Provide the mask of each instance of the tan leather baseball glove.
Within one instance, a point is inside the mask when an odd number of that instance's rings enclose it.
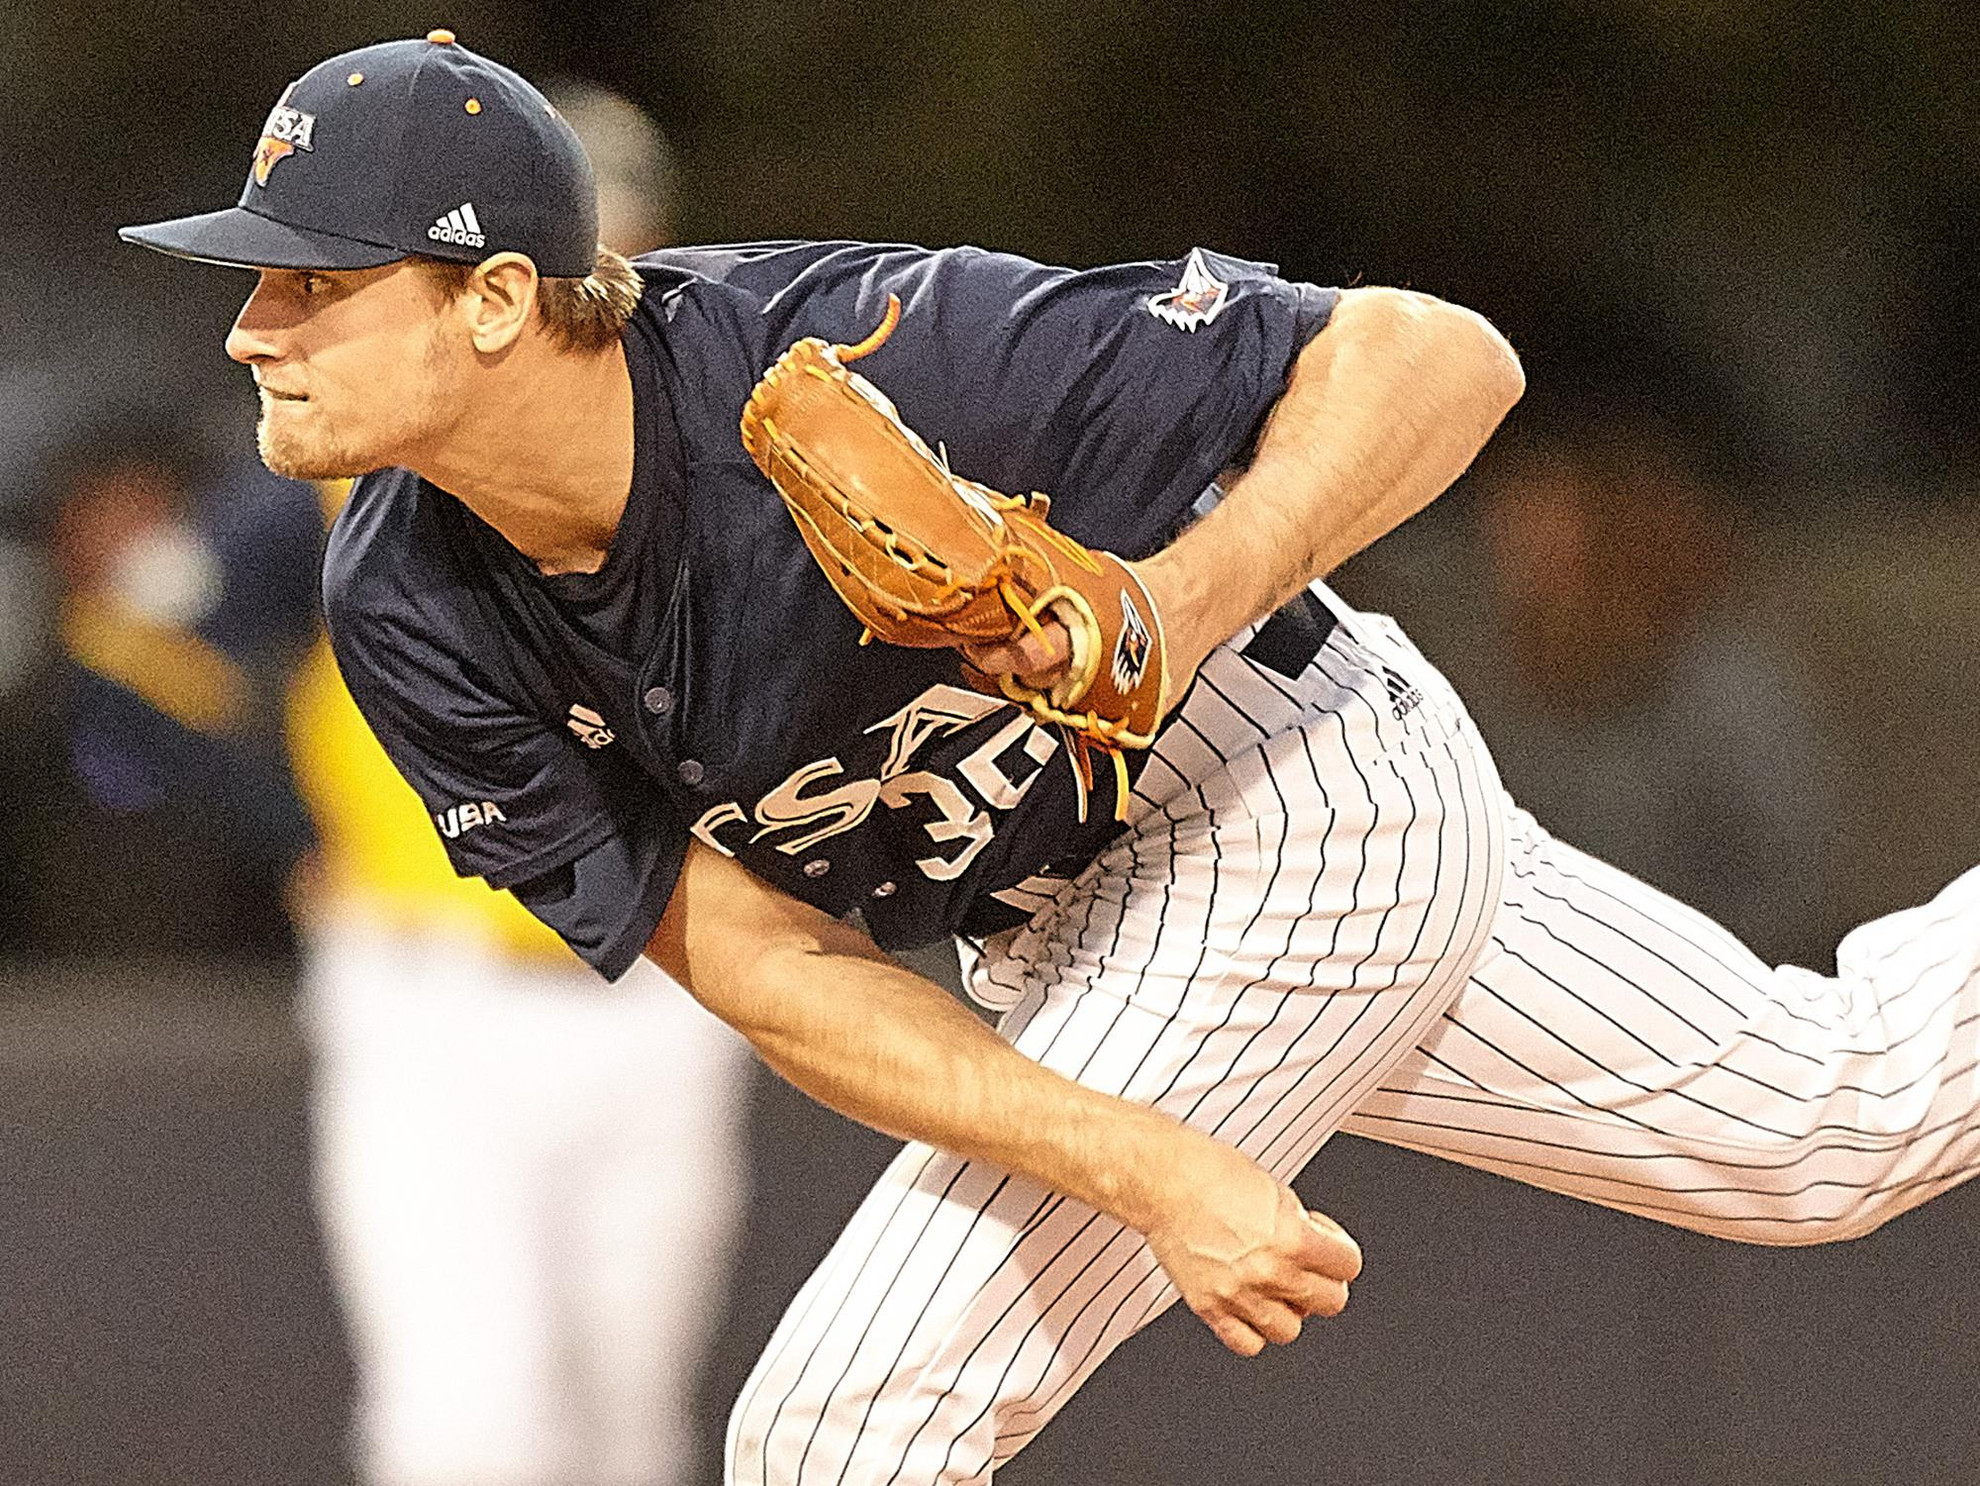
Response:
[[[829,345],[817,337],[798,341],[763,375],[743,409],[742,445],[776,487],[829,581],[874,639],[918,647],[964,647],[1009,640],[1050,616],[1062,622],[1071,638],[1071,658],[1064,676],[1042,689],[1008,676],[993,679],[964,667],[970,683],[1021,704],[1042,720],[1068,728],[1077,742],[1075,760],[1090,785],[1089,748],[1111,755],[1118,775],[1117,814],[1125,810],[1127,784],[1122,749],[1150,746],[1170,698],[1160,617],[1133,569],[1107,552],[1089,549],[1047,525],[1048,497],[1007,495],[956,475],[899,416],[889,398],[847,365],[881,346],[899,322],[900,301],[891,295],[886,317],[873,334],[855,345]]]

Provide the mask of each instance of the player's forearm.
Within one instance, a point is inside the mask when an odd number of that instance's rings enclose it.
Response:
[[[1162,614],[1171,651],[1192,665],[1215,646],[1422,509],[1462,473],[1524,389],[1523,375],[1511,347],[1488,323],[1470,311],[1403,290],[1358,290],[1345,293],[1328,327],[1307,346],[1265,428],[1251,467],[1228,486],[1224,502],[1168,549],[1139,566]]]
[[[1010,1168],[1146,1232],[1167,1213],[1169,1189],[1204,1136],[1155,1111],[1090,1090],[1027,1060],[931,982],[873,954],[849,929],[846,941],[771,952],[756,960],[749,987],[716,1006],[779,1075],[822,1103],[881,1131]]]

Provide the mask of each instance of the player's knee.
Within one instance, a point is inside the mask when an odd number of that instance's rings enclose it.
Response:
[[[1844,1243],[1868,1236],[1913,1207],[1916,1201],[1900,1200],[1891,1193],[1866,1194],[1836,1210],[1817,1212],[1805,1225],[1809,1231],[1799,1242],[1804,1246]]]
[[[1801,1191],[1789,1191],[1746,1200],[1736,1208],[1711,1213],[1697,1227],[1718,1237],[1762,1246],[1809,1247],[1842,1243],[1868,1236],[1918,1203],[1931,1189],[1914,1194],[1875,1185],[1854,1191],[1839,1189],[1834,1183],[1818,1182]]]

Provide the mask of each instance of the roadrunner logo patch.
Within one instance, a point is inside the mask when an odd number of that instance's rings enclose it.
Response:
[[[311,151],[316,117],[279,102],[267,118],[253,156],[253,179],[258,186],[265,187],[275,165],[295,151]]]
[[[1180,281],[1175,289],[1148,298],[1147,307],[1155,317],[1180,330],[1191,332],[1213,321],[1230,301],[1230,286],[1210,272],[1201,248],[1194,248],[1186,259]]]
[[[1125,694],[1133,691],[1143,678],[1149,661],[1152,647],[1151,635],[1128,592],[1124,588],[1120,595],[1123,625],[1112,659],[1111,676],[1117,690]]]

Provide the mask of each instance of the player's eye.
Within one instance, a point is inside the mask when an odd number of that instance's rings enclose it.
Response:
[[[329,281],[323,274],[305,271],[300,275],[299,288],[304,297],[316,297],[329,288]]]

